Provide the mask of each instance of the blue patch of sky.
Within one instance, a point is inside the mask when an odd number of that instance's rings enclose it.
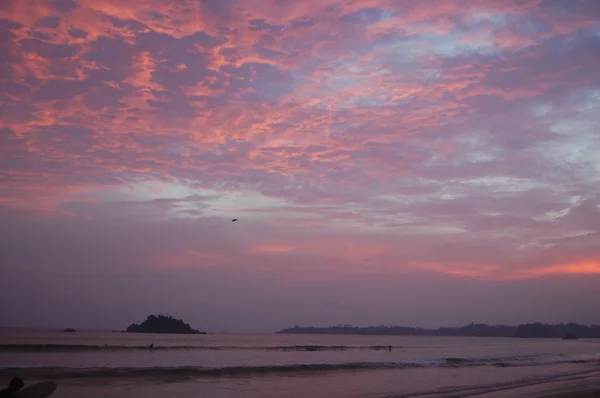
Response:
[[[365,73],[374,74],[386,75],[393,74],[395,70],[401,70],[404,76],[412,74],[422,84],[428,84],[437,81],[442,77],[439,70],[417,68],[416,61],[422,56],[433,54],[439,57],[455,57],[461,55],[476,53],[488,55],[497,55],[500,51],[493,43],[492,33],[483,30],[476,41],[460,40],[466,33],[479,31],[478,26],[492,23],[497,29],[511,25],[512,14],[502,14],[498,15],[479,13],[473,13],[464,19],[470,22],[460,26],[448,34],[423,33],[419,35],[388,37],[384,40],[380,40],[353,49],[349,57],[332,63],[328,79],[322,86],[324,93],[331,92],[338,92],[351,86],[360,85]],[[346,106],[360,105],[370,107],[383,105],[381,99],[369,97],[352,98],[339,105]],[[304,71],[313,67],[321,61],[313,61],[313,63],[307,63],[293,74],[296,80],[305,78]],[[367,63],[363,61],[360,65],[355,59],[368,53],[376,53],[375,57]],[[375,14],[380,18],[391,18],[395,15],[390,12]],[[328,104],[324,103],[320,106],[326,108]],[[527,29],[534,29],[533,25]]]
[[[477,42],[459,41],[465,32],[456,31],[446,35],[428,34],[422,35],[420,39],[427,43],[422,50],[424,52],[431,52],[436,55],[442,57],[452,57],[472,53],[477,53],[490,55],[499,53],[499,49],[497,49],[493,43],[489,34],[481,34],[480,38]]]
[[[515,14],[495,14],[479,12],[473,12],[463,19],[464,23],[459,25],[449,33],[440,35],[441,34],[427,33],[419,35],[417,41],[424,43],[418,48],[420,53],[431,52],[441,57],[451,57],[473,53],[477,53],[487,55],[497,55],[502,51],[495,46],[493,39],[493,32],[483,28],[492,24],[494,30],[509,29],[514,23]],[[518,25],[525,28],[524,34],[536,32],[540,30],[540,25],[529,20],[524,20]],[[476,40],[469,39],[460,41],[463,36],[474,33],[477,33]]]
[[[362,96],[360,97],[355,97],[345,101],[340,102],[339,105],[342,107],[354,107],[375,108],[379,108],[387,102],[382,99],[372,97]]]
[[[262,47],[264,46],[255,45],[254,47],[253,45],[253,50],[262,58],[271,59],[284,57],[285,55],[286,54],[280,51],[276,51]]]
[[[392,18],[394,15],[394,13],[390,11],[377,8],[365,8],[345,15],[340,18],[341,22],[353,23],[366,25],[375,23]]]
[[[292,75],[295,81],[302,81],[320,65],[326,60],[321,57],[310,57],[304,62],[294,71],[292,71]]]
[[[480,12],[476,11],[471,13],[467,18],[473,20],[476,24],[484,22],[490,22],[498,27],[507,27],[513,14],[496,14],[488,12]]]

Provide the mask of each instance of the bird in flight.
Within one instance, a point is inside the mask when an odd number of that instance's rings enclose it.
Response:
[[[235,222],[239,220],[236,218],[231,220],[233,221],[231,222]]]

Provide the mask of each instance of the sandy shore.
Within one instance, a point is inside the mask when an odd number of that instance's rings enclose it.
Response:
[[[585,378],[581,380],[558,383],[554,385],[543,385],[541,386],[544,390],[528,395],[524,395],[524,396],[539,398],[600,398],[600,374],[598,374]]]
[[[545,396],[544,398],[600,398],[600,388],[594,389],[596,390],[583,391],[567,393],[563,393]]]
[[[539,395],[535,395],[535,397],[544,398],[600,398],[600,377],[595,379],[587,380],[584,382],[558,387],[554,389],[550,389],[544,392]]]
[[[600,398],[600,370],[582,375],[572,376],[567,376],[551,382],[535,383],[521,386],[516,388],[500,389],[493,391],[482,392],[478,394],[474,393],[466,396],[473,398]]]

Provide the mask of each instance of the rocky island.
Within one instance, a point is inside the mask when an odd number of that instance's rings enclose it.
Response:
[[[201,332],[190,327],[191,326],[180,319],[176,319],[171,316],[161,315],[156,316],[154,315],[149,315],[146,320],[139,325],[135,323],[130,325],[125,331],[129,333],[150,333],[173,334],[206,334],[206,332]]]

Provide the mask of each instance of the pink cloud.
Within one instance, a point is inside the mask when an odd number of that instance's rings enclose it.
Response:
[[[65,274],[75,269],[102,273],[102,264],[136,273],[168,271],[179,275],[197,271],[209,279],[245,273],[256,278],[254,289],[262,290],[261,277],[295,281],[318,284],[344,277],[360,286],[360,275],[372,275],[381,284],[400,275],[424,286],[431,277],[486,281],[552,280],[553,276],[592,277],[598,273],[598,181],[597,98],[600,89],[596,3],[506,0],[452,1],[448,0],[410,1],[178,1],[147,0],[134,3],[105,1],[9,2],[0,12],[0,100],[0,217],[21,228],[20,239],[0,244],[0,253],[11,254],[7,269],[54,269]],[[351,292],[341,289],[340,296],[350,300]]]

